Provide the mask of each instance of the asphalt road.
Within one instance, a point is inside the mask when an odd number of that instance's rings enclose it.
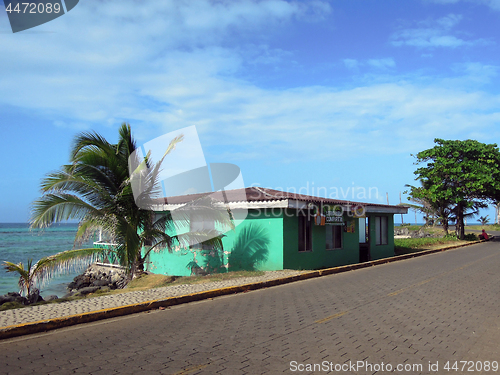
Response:
[[[500,333],[500,243],[493,241],[476,245],[402,261],[231,296],[227,296],[157,311],[118,318],[0,342],[0,374],[67,374],[74,373],[97,374],[254,374],[305,373],[362,374],[387,373],[408,374],[490,374],[499,361]]]

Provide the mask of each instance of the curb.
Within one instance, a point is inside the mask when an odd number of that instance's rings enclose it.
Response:
[[[79,314],[3,327],[0,327],[0,340],[26,335],[43,332],[80,324],[142,312],[193,302],[225,295],[240,293],[246,292],[313,278],[340,273],[398,261],[435,253],[459,248],[485,242],[490,240],[481,240],[468,243],[444,248],[440,249],[428,250],[380,259],[373,261],[318,270],[287,277],[254,283],[222,288],[159,300],[154,300]]]

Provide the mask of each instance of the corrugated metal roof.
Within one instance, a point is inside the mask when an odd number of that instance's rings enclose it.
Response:
[[[334,205],[360,205],[366,207],[378,207],[387,209],[391,209],[399,213],[403,207],[401,206],[377,204],[334,199],[326,198],[294,193],[259,187],[249,187],[249,188],[221,191],[209,193],[205,193],[168,197],[162,199],[157,203],[164,204],[181,204],[189,202],[205,196],[209,195],[213,198],[222,202],[268,202],[286,200],[294,200],[303,202],[318,203]]]

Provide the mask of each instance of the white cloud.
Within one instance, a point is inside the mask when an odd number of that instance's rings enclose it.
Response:
[[[384,69],[391,68],[395,67],[395,61],[391,58],[384,58],[382,59],[372,59],[368,60],[368,64],[373,67],[380,69]]]
[[[186,126],[196,125],[205,145],[215,147],[219,155],[234,158],[274,158],[278,160],[323,159],[386,153],[412,152],[420,149],[436,136],[447,138],[477,132],[478,125],[493,138],[498,135],[500,98],[477,89],[478,83],[492,78],[497,68],[478,64],[458,67],[452,83],[435,77],[425,77],[429,83],[418,83],[392,76],[385,81],[344,88],[308,86],[285,89],[259,87],[245,78],[245,63],[272,64],[291,57],[291,52],[271,48],[264,42],[258,44],[248,36],[265,25],[266,30],[299,17],[316,18],[319,7],[311,9],[301,3],[277,1],[198,2],[135,2],[122,0],[119,6],[114,2],[83,2],[69,14],[41,27],[41,31],[56,30],[53,34],[22,33],[16,34],[0,34],[0,63],[6,73],[0,82],[0,103],[22,108],[41,117],[52,118],[57,126],[114,126],[127,119],[143,141]],[[365,66],[376,69],[392,68],[396,63],[391,57],[367,60],[344,59],[347,68]],[[450,16],[431,24],[443,30],[452,29],[460,19]],[[252,44],[235,43],[232,36],[238,33],[243,41],[250,38]]]
[[[359,64],[358,60],[354,59],[343,59],[344,65],[349,69],[354,69],[358,68]]]
[[[483,4],[490,7],[491,9],[496,10],[500,10],[500,0],[424,0],[425,2],[429,2],[441,4],[453,4],[457,3],[461,1],[472,2],[476,4]]]
[[[348,70],[358,71],[360,67],[368,65],[368,66],[379,70],[384,69],[392,68],[396,66],[396,64],[393,58],[382,58],[380,59],[370,59],[361,61],[356,59],[344,59],[342,60],[346,68],[350,69]]]
[[[397,47],[404,46],[411,46],[421,48],[434,48],[438,47],[451,48],[455,48],[465,46],[486,45],[492,43],[484,39],[466,40],[457,36],[453,35],[453,29],[462,19],[461,15],[450,14],[436,20],[427,20],[419,22],[416,28],[403,29],[396,32],[391,36],[391,44]]]

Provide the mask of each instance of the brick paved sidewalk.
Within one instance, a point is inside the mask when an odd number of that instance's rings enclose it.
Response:
[[[155,300],[159,300],[177,296],[182,296],[205,291],[260,282],[298,275],[307,271],[284,270],[282,271],[270,271],[261,276],[251,277],[245,277],[220,281],[197,284],[190,284],[170,286],[142,291],[134,291],[118,294],[93,297],[71,301],[33,306],[29,306],[25,308],[8,310],[0,312],[0,330],[5,327],[20,324],[64,317],[123,306],[136,304]]]

